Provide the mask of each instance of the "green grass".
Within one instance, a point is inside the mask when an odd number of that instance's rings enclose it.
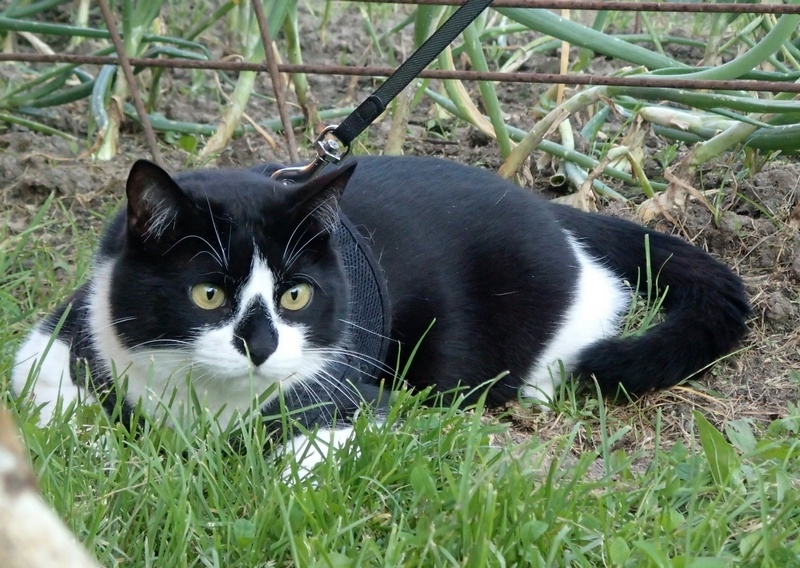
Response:
[[[517,407],[500,416],[469,409],[427,407],[418,396],[401,393],[386,424],[377,427],[366,415],[359,420],[355,445],[338,452],[305,479],[281,477],[290,461],[265,458],[263,433],[244,429],[235,450],[202,414],[193,425],[178,431],[147,422],[135,434],[110,421],[95,404],[69,410],[46,429],[37,428],[34,408],[13,399],[4,387],[0,394],[17,418],[44,496],[91,552],[106,566],[580,566],[705,568],[751,566],[800,567],[800,408],[789,403],[786,414],[769,424],[739,419],[715,426],[700,414],[633,406],[608,407],[594,395],[566,385],[550,414]],[[8,382],[15,348],[28,326],[86,277],[95,234],[77,225],[63,201],[52,201],[21,235],[0,224],[0,384]],[[65,67],[26,69],[0,99],[3,120],[46,129],[52,116],[44,111],[93,96],[94,105],[83,105],[87,121],[100,124],[111,85],[82,69],[77,87],[67,84]],[[672,89],[603,90],[626,121],[644,106],[681,106],[705,120],[707,110],[743,122],[764,122],[761,133],[776,133],[775,124],[797,123],[797,105],[780,96],[690,94]],[[211,57],[206,46],[226,42],[239,46],[236,3],[223,3],[215,14],[166,12],[167,38],[146,33],[141,38],[151,54]],[[477,22],[475,31],[493,70],[508,62],[505,44],[524,46],[532,54],[545,45],[524,26],[492,17]],[[586,156],[544,138],[537,148],[590,171],[607,152],[598,131],[615,140],[623,136],[606,100],[598,101]],[[155,126],[167,140],[194,155],[217,125],[167,121],[161,114],[159,73],[143,87]],[[697,25],[710,45],[741,30],[744,36],[718,52],[729,58],[762,40],[770,27],[754,16],[743,16],[708,34],[707,18]],[[557,40],[575,34],[576,45],[602,54],[610,41],[539,12],[504,10],[518,19],[533,17]],[[773,44],[769,67],[753,66],[763,79],[798,70],[796,44],[787,40]],[[797,139],[775,137],[769,144],[744,137],[751,148],[750,173],[758,169],[762,154],[778,147],[797,152]],[[652,50],[625,48],[633,63],[656,69],[684,65]],[[216,91],[201,72],[172,89],[189,98]],[[426,96],[463,119],[456,100],[422,82],[414,103]],[[18,27],[48,36],[38,21],[10,22],[29,16],[10,13],[0,23],[3,41]],[[480,101],[499,127],[504,114],[488,90]],[[395,58],[393,31],[377,38],[375,49]],[[669,144],[686,136],[668,123],[653,127]],[[364,134],[355,150],[380,150],[378,134]],[[704,142],[717,135],[714,127],[702,124],[689,134]],[[611,14],[605,27],[625,28],[629,13]],[[531,111],[552,112],[553,100],[531,100]],[[677,160],[677,144],[659,158],[663,167]],[[648,308],[641,302],[631,317],[647,323]],[[507,123],[510,138],[518,143],[527,133]],[[390,19],[389,8],[369,6],[363,9]],[[219,74],[229,93],[236,75]],[[630,181],[630,175],[608,168],[607,175]],[[81,30],[101,40],[104,29]],[[108,53],[108,43],[97,42],[96,53]],[[278,36],[279,50],[289,50]]]
[[[401,392],[386,424],[376,427],[367,415],[358,420],[356,443],[318,466],[310,477],[283,479],[285,459],[265,459],[263,433],[244,428],[237,450],[202,417],[185,430],[172,430],[147,421],[135,434],[109,420],[96,404],[68,410],[45,430],[35,426],[35,408],[5,396],[19,423],[44,495],[99,561],[106,566],[593,566],[668,567],[800,566],[800,409],[792,406],[786,416],[764,427],[742,419],[726,423],[723,434],[696,412],[684,436],[666,436],[660,413],[637,415],[604,405],[598,398],[565,386],[553,412],[544,416],[517,407],[514,416],[489,416],[477,409],[437,408],[423,405],[420,397]],[[4,315],[19,310],[19,298],[32,307],[51,304],[64,291],[52,282],[52,266],[75,254],[52,244],[44,237],[56,227],[39,219],[31,232],[2,238],[5,260],[0,288],[14,292],[0,296]],[[9,377],[12,354],[29,310],[3,328],[0,376]],[[511,436],[511,425],[522,413],[541,425],[558,422],[558,429],[540,427],[539,435]],[[92,238],[77,238],[79,267],[85,266]],[[630,444],[644,422],[654,438],[648,444]],[[66,278],[72,284],[81,278],[80,270]]]
[[[756,437],[746,420],[729,425],[736,447],[700,417],[696,421],[703,446],[687,447],[679,442],[667,451],[658,450],[645,472],[630,468],[636,456],[610,447],[628,428],[619,424],[603,429],[597,415],[571,416],[569,434],[549,440],[512,444],[501,435],[507,428],[502,422],[482,420],[481,413],[425,408],[412,396],[395,408],[401,421],[374,428],[365,416],[357,425],[358,452],[340,451],[305,480],[281,481],[282,462],[263,459],[263,438],[244,435],[244,448],[234,451],[202,421],[193,432],[178,432],[147,424],[136,438],[119,425],[110,424],[97,408],[82,408],[72,420],[61,420],[46,430],[36,428],[23,408],[19,419],[46,497],[104,565],[167,566],[263,566],[289,562],[299,566],[488,566],[790,566],[800,558],[800,510],[797,492],[800,414],[797,410]],[[601,447],[575,456],[572,450],[580,431],[600,429]],[[603,457],[604,473],[591,475],[591,464]]]

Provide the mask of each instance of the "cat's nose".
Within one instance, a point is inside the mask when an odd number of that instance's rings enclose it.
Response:
[[[246,346],[246,354],[248,354],[252,364],[257,367],[266,361],[275,351],[277,347],[277,336],[260,333],[250,337],[249,340],[245,340]]]
[[[267,309],[261,302],[257,302],[247,310],[245,317],[236,325],[234,336],[234,345],[238,351],[249,358],[254,367],[264,363],[275,351],[278,345],[278,334]]]

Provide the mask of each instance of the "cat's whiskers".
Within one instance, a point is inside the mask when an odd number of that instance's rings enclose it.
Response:
[[[302,226],[302,222],[296,225],[287,241],[282,254],[282,258],[285,260],[293,255],[296,248],[296,243],[294,243],[295,236],[297,232]],[[298,238],[298,244],[302,238],[305,234],[307,230],[307,227],[303,227],[303,232]],[[305,220],[308,216],[303,219]]]
[[[210,203],[206,195],[206,201],[213,229],[219,245],[220,249],[220,255],[222,259],[224,268],[227,269],[229,264],[227,255],[225,247],[223,247],[221,239],[215,219],[214,215],[211,209]]]
[[[315,379],[312,378],[305,381],[301,381],[292,385],[294,389],[300,387],[308,396],[312,400],[312,404],[315,405],[324,403],[323,399],[316,391],[312,389],[312,385],[316,383]],[[326,394],[329,394],[326,389]]]
[[[188,370],[191,375],[187,374],[187,378],[188,378],[192,387],[196,390],[200,387],[211,385],[216,379],[216,375],[210,369],[197,373],[195,371],[194,367]]]
[[[158,361],[152,359],[151,365],[159,364],[162,371],[164,365],[168,367],[176,363],[183,363],[173,368],[169,368],[164,378],[169,379],[162,383],[162,393],[151,390],[151,394],[156,396],[165,401],[170,401],[174,393],[178,393],[186,387],[190,392],[194,392],[198,400],[203,401],[206,397],[210,389],[206,387],[213,386],[217,378],[212,369],[198,367],[194,362],[176,358],[169,361],[159,357]]]
[[[288,388],[292,390],[299,388],[307,395],[311,402],[310,406],[325,405],[325,403],[330,401],[331,395],[330,391],[321,383],[316,376],[317,370],[313,370],[313,373],[309,373],[312,369],[305,367],[302,370],[307,377],[299,381],[294,381],[289,385],[284,384],[296,376],[294,375],[278,382],[279,389],[284,389]],[[312,386],[317,385],[324,391],[326,398],[323,398]]]
[[[118,318],[114,320],[111,320],[108,326],[96,328],[99,329],[105,329],[105,327],[112,327],[124,323],[131,321],[135,321],[137,318],[134,316],[128,316],[124,317]]]
[[[382,362],[372,358],[366,357],[354,352],[343,350],[334,350],[332,349],[326,353],[318,352],[321,355],[320,360],[327,364],[341,364],[360,373],[366,374],[373,378],[378,378],[374,375],[365,373],[357,367],[346,362],[339,358],[333,358],[330,356],[343,355],[368,363],[377,367],[382,371],[394,374],[393,370]]]
[[[117,325],[123,323],[136,320],[138,318],[131,316],[127,317],[123,317],[112,321],[108,324],[104,326],[100,326],[96,328],[97,332],[113,328]],[[76,340],[73,339],[74,346],[78,347],[82,347],[92,340],[92,336],[86,335],[81,336]]]
[[[153,340],[140,344],[135,356],[140,366],[153,365],[154,372],[164,380],[168,380],[175,386],[176,381],[189,380],[194,389],[200,392],[218,392],[220,387],[220,379],[216,370],[207,364],[193,360],[191,352],[186,350],[180,351],[184,347],[194,347],[190,342],[179,340],[173,340],[165,342],[161,340]],[[175,347],[171,350],[154,347],[160,343],[172,343]],[[260,378],[254,375],[251,379],[256,385]],[[145,345],[151,346],[145,350],[140,348]],[[254,389],[260,395],[261,387]],[[249,371],[243,370],[243,375]]]
[[[313,405],[324,405],[332,401],[334,398],[332,390],[327,387],[326,383],[331,385],[330,381],[325,380],[325,377],[319,376],[314,376],[300,383],[299,383],[313,401]],[[317,391],[312,388],[316,386],[324,392],[324,397],[320,395]]]
[[[135,363],[145,366],[148,368],[152,368],[153,372],[160,376],[165,375],[169,377],[177,373],[185,370],[194,369],[195,365],[194,361],[178,355],[172,356],[165,356],[164,353],[160,353],[155,349],[150,351],[144,351],[136,353],[133,359]]]
[[[352,395],[351,390],[343,387],[340,380],[323,367],[322,369],[314,368],[304,365],[302,369],[307,378],[295,383],[302,385],[306,392],[312,392],[307,389],[312,384],[316,384],[330,397],[332,393],[337,391],[356,405],[358,402]],[[330,363],[341,362],[337,360],[330,360],[320,359],[326,363]]]
[[[340,322],[351,326],[363,331],[379,337],[383,339],[387,339],[391,341],[392,339],[390,335],[385,335],[369,329],[348,320],[340,319]]]
[[[205,254],[211,256],[213,260],[219,264],[220,262],[219,257],[215,254],[212,252],[205,250],[201,250],[192,257],[191,256],[190,262],[194,261],[197,258]]]
[[[208,247],[209,251],[201,251],[191,258],[192,260],[201,254],[205,253],[210,255],[221,268],[227,268],[226,259],[224,262],[224,249],[221,255],[208,240],[201,236],[194,234],[190,234],[181,238],[168,248],[162,255],[165,256],[174,248],[184,241],[190,239],[197,239],[204,243]]]
[[[287,257],[287,253],[292,245],[294,238],[296,233],[299,228],[304,226],[306,221],[316,213],[324,203],[323,201],[306,214],[295,226],[295,227],[290,235],[283,252],[283,258],[286,259]],[[300,238],[305,234],[305,229],[298,239],[298,243]],[[290,253],[289,257],[293,256]]]
[[[291,257],[284,262],[284,271],[288,271],[293,265],[300,257],[305,250],[306,247],[310,244],[318,237],[328,231],[328,229],[322,229],[316,233],[304,243],[297,251],[293,253]]]
[[[316,374],[313,379],[330,397],[332,391],[325,388],[325,384],[327,384],[331,387],[333,391],[338,391],[346,399],[357,406],[361,401],[353,395],[354,389],[348,389],[341,385],[338,379],[334,377],[327,371],[323,369]]]
[[[284,265],[284,270],[289,270],[309,244],[322,234],[332,231],[337,215],[337,208],[329,204],[330,199],[321,202],[305,215],[292,232],[283,253]],[[305,224],[306,220],[315,215],[320,218],[324,227],[300,246],[298,246],[302,238],[306,233],[307,229],[304,229],[297,241],[297,243],[293,245],[294,236],[299,228]],[[330,209],[329,219],[324,219],[322,215],[318,215],[318,212],[325,208]],[[291,252],[288,248],[292,246]]]
[[[340,354],[352,357],[360,360],[380,367],[384,370],[391,371],[391,367],[386,364],[385,361],[347,348],[342,345],[336,345],[328,347],[314,347],[309,350],[314,353],[339,355]]]
[[[177,345],[182,346],[192,347],[193,343],[189,340],[166,338],[157,338],[141,342],[131,348],[133,349],[137,349],[142,347],[156,345],[157,347]]]

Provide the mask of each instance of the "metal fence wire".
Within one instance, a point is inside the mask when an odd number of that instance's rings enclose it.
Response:
[[[395,69],[390,67],[325,64],[296,64],[275,62],[265,14],[261,2],[253,2],[255,18],[258,22],[265,57],[263,62],[235,60],[201,60],[182,57],[128,57],[114,16],[106,0],[96,0],[114,47],[114,54],[104,56],[57,53],[0,52],[0,62],[57,63],[76,65],[119,65],[125,74],[136,111],[154,160],[161,161],[155,135],[133,75],[133,67],[159,69],[176,68],[210,70],[266,72],[270,75],[290,158],[297,161],[297,151],[279,74],[337,75],[377,78],[389,76]],[[667,87],[675,89],[714,90],[783,93],[800,93],[800,73],[788,73],[780,80],[743,79],[723,80],[662,76],[616,76],[576,73],[500,72],[492,71],[428,69],[419,74],[421,78],[490,81],[501,83],[533,83],[575,85],[601,85],[627,87]],[[494,0],[491,9],[512,8],[533,8],[555,10],[721,14],[751,14],[800,15],[800,3],[782,4],[611,1],[595,0]],[[462,4],[463,0],[394,0],[391,4],[454,6]],[[0,11],[0,30],[9,32],[27,30],[24,20],[7,17]],[[37,29],[46,34],[49,30],[47,23],[37,23]],[[379,3],[378,0],[362,0],[363,4]]]

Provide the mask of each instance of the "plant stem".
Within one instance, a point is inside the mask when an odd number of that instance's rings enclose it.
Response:
[[[561,121],[573,113],[597,101],[606,94],[607,90],[605,86],[597,86],[582,91],[569,98],[538,121],[536,125],[522,140],[501,166],[498,172],[501,177],[509,179],[515,175],[524,161],[539,145],[545,135]]]
[[[496,91],[493,83],[486,81],[479,81],[478,85],[485,106],[493,126],[500,149],[501,155],[504,159],[510,155],[512,150]],[[488,71],[488,66],[473,22],[462,32],[473,69],[482,72]]]
[[[590,49],[594,52],[613,57],[652,69],[659,69],[665,67],[675,67],[690,69],[688,65],[649,50],[560,17],[544,9],[514,8],[495,8],[495,10],[513,20],[525,25],[530,29],[576,45]]]

